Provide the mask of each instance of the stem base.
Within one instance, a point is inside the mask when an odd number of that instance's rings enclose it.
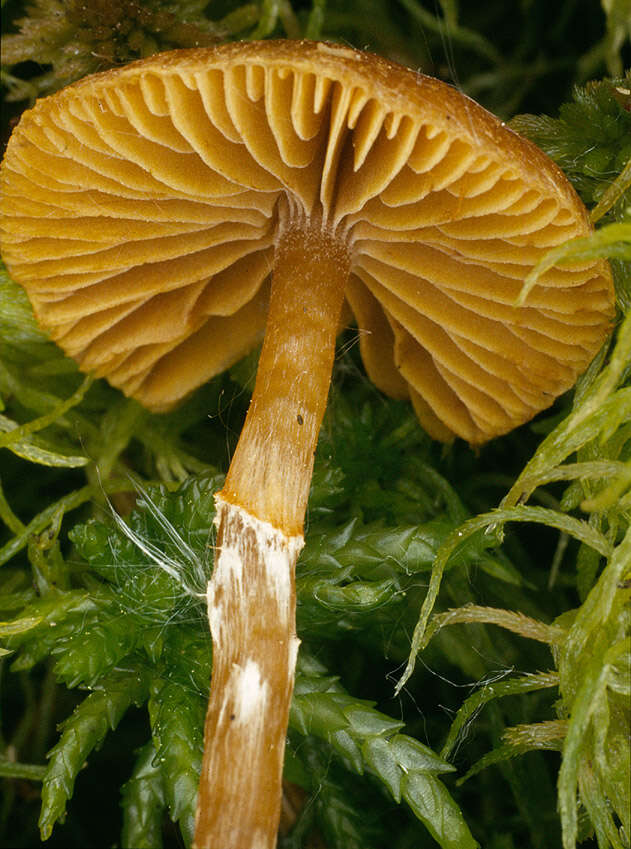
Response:
[[[273,849],[276,844],[280,810],[284,744],[293,689],[295,665],[299,643],[295,631],[295,564],[303,543],[302,537],[290,537],[216,495],[218,530],[215,570],[208,587],[208,614],[213,643],[213,678],[205,728],[205,746],[196,819],[195,849]]]

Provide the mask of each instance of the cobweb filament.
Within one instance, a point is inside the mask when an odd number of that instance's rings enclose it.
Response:
[[[206,587],[209,570],[207,566],[151,498],[149,494],[136,480],[135,485],[142,497],[138,503],[138,507],[145,507],[149,514],[157,523],[180,556],[178,559],[171,556],[161,547],[131,528],[110,505],[111,514],[118,529],[148,560],[171,578],[186,596],[198,601],[203,601],[206,597]]]

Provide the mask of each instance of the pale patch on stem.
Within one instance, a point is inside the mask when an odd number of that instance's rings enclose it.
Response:
[[[208,588],[208,614],[213,643],[213,678],[205,730],[206,740],[198,805],[195,846],[216,849],[270,849],[276,844],[285,738],[299,642],[295,633],[295,564],[303,543],[302,537],[290,537],[216,495],[218,533],[215,570]]]

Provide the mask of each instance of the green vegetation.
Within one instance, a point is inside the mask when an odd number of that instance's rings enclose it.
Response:
[[[8,27],[3,76],[12,110],[86,73],[162,49],[243,37],[327,37],[364,46],[453,81],[505,118],[549,152],[574,182],[600,228],[549,257],[550,263],[606,255],[614,268],[619,308],[616,332],[574,390],[531,424],[474,452],[460,442],[446,448],[429,441],[406,403],[386,400],[364,378],[352,330],[341,341],[329,408],[321,435],[297,580],[300,653],[285,772],[294,811],[285,824],[280,849],[326,845],[327,849],[455,847],[629,847],[631,839],[629,753],[631,630],[631,95],[629,0],[564,0],[555,6],[535,0],[515,4],[406,0],[199,2],[120,0],[115,3],[2,0]],[[0,289],[0,627],[2,674],[0,845],[81,846],[165,847],[190,844],[211,658],[203,595],[212,561],[213,499],[244,418],[256,357],[250,357],[167,415],[152,415],[102,382],[85,378],[37,328],[24,293],[2,272]]]

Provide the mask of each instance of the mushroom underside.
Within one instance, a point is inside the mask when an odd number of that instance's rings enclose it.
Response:
[[[150,63],[88,87],[73,87],[28,113],[22,121],[20,144],[10,146],[3,168],[5,196],[3,251],[14,276],[26,286],[40,321],[63,348],[80,362],[156,411],[167,409],[262,341],[274,248],[286,212],[334,232],[352,258],[345,298],[359,326],[361,355],[369,375],[387,395],[412,398],[422,421],[439,438],[458,436],[477,444],[520,425],[571,385],[601,344],[612,312],[611,282],[605,265],[599,261],[552,269],[541,277],[523,307],[516,304],[525,276],[549,249],[590,229],[571,191],[551,189],[551,175],[533,172],[530,145],[505,130],[508,153],[469,129],[484,110],[460,97],[460,114],[429,97],[424,109],[389,107],[367,69],[318,72],[314,62],[297,67],[253,54],[241,60],[173,64],[165,71]]]

